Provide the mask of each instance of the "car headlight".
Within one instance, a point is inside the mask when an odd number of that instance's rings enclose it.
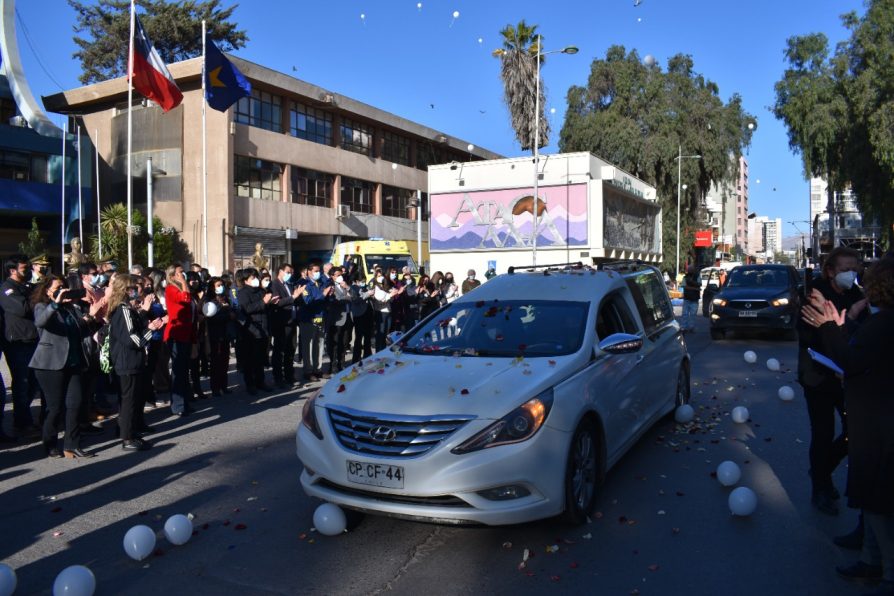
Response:
[[[713,304],[719,306],[726,306],[727,304],[727,300],[722,298],[714,298],[712,301]]]
[[[315,406],[315,402],[321,390],[321,388],[307,400],[303,406],[302,413],[302,424],[309,430],[319,439],[323,440],[323,435],[319,426],[316,414]]]
[[[772,305],[775,306],[784,306],[789,304],[789,299],[786,297],[782,297],[776,299],[772,301]]]
[[[496,446],[521,442],[530,438],[542,427],[550,411],[553,401],[553,391],[551,387],[536,397],[531,399],[455,448],[451,452],[455,454],[463,454]]]

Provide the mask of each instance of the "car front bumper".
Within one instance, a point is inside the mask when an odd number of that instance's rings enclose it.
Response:
[[[793,329],[797,322],[797,308],[788,305],[776,307],[771,306],[755,311],[756,316],[750,317],[739,316],[741,311],[735,308],[725,307],[713,304],[711,310],[710,319],[711,327],[717,329]]]

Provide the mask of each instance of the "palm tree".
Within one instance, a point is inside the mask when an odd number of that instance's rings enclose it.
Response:
[[[535,130],[537,59],[540,49],[538,45],[537,25],[528,25],[522,19],[515,28],[510,24],[500,31],[503,41],[503,47],[494,51],[493,55],[501,60],[501,77],[504,88],[504,99],[509,109],[512,126],[523,150],[533,149],[533,141]],[[548,144],[549,124],[545,112],[546,103],[544,84],[540,83],[540,106],[539,147]],[[541,66],[544,56],[540,56]]]

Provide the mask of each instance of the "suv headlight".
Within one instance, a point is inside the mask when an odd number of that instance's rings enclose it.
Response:
[[[777,307],[780,306],[784,306],[789,304],[789,299],[786,297],[782,297],[775,299],[772,301],[772,305]]]
[[[723,298],[714,298],[712,301],[713,304],[722,307],[727,305],[727,300]]]
[[[305,403],[302,410],[302,424],[309,430],[319,439],[322,440],[323,436],[316,415],[315,406],[315,402],[322,388],[317,390]]]
[[[455,448],[451,452],[455,454],[463,454],[496,446],[521,442],[530,438],[542,427],[550,411],[553,401],[553,391],[551,387],[536,397],[531,399]]]

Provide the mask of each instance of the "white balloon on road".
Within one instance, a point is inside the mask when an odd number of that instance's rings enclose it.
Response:
[[[84,566],[78,565],[74,565],[66,568],[57,575],[53,587],[53,596],[92,596],[96,587],[96,580],[94,575],[90,569]]]
[[[749,412],[747,408],[743,406],[736,406],[731,413],[731,417],[734,422],[741,424],[747,422],[749,418]]]
[[[695,412],[692,406],[688,404],[684,404],[677,407],[675,413],[675,420],[679,423],[684,424],[690,422],[694,419]]]
[[[153,552],[156,542],[156,534],[152,529],[145,525],[136,525],[128,530],[124,537],[123,546],[126,553],[129,557],[137,561],[143,560]]]
[[[0,596],[10,596],[15,592],[17,585],[17,577],[15,571],[8,565],[0,563]]]
[[[328,536],[334,536],[340,534],[346,529],[347,523],[346,517],[342,509],[336,505],[331,503],[324,503],[315,510],[313,517],[314,526],[322,534]]]
[[[193,531],[192,523],[187,516],[180,514],[175,514],[168,518],[164,526],[164,533],[168,541],[175,545],[182,545],[189,541]]]
[[[753,351],[749,350],[744,353],[744,359],[746,363],[752,364],[756,362],[757,360],[757,354]]]
[[[717,479],[722,485],[727,487],[735,485],[741,479],[741,470],[735,462],[729,461],[725,461],[718,465],[716,472]]]
[[[778,393],[778,397],[783,401],[790,401],[794,399],[795,393],[792,387],[786,385],[779,388]]]
[[[779,360],[773,358],[767,359],[766,365],[769,370],[775,372],[780,370],[781,366]]]
[[[757,497],[753,490],[747,487],[738,487],[731,492],[728,499],[728,503],[730,510],[733,515],[746,517],[750,515],[756,510],[757,504]]]

